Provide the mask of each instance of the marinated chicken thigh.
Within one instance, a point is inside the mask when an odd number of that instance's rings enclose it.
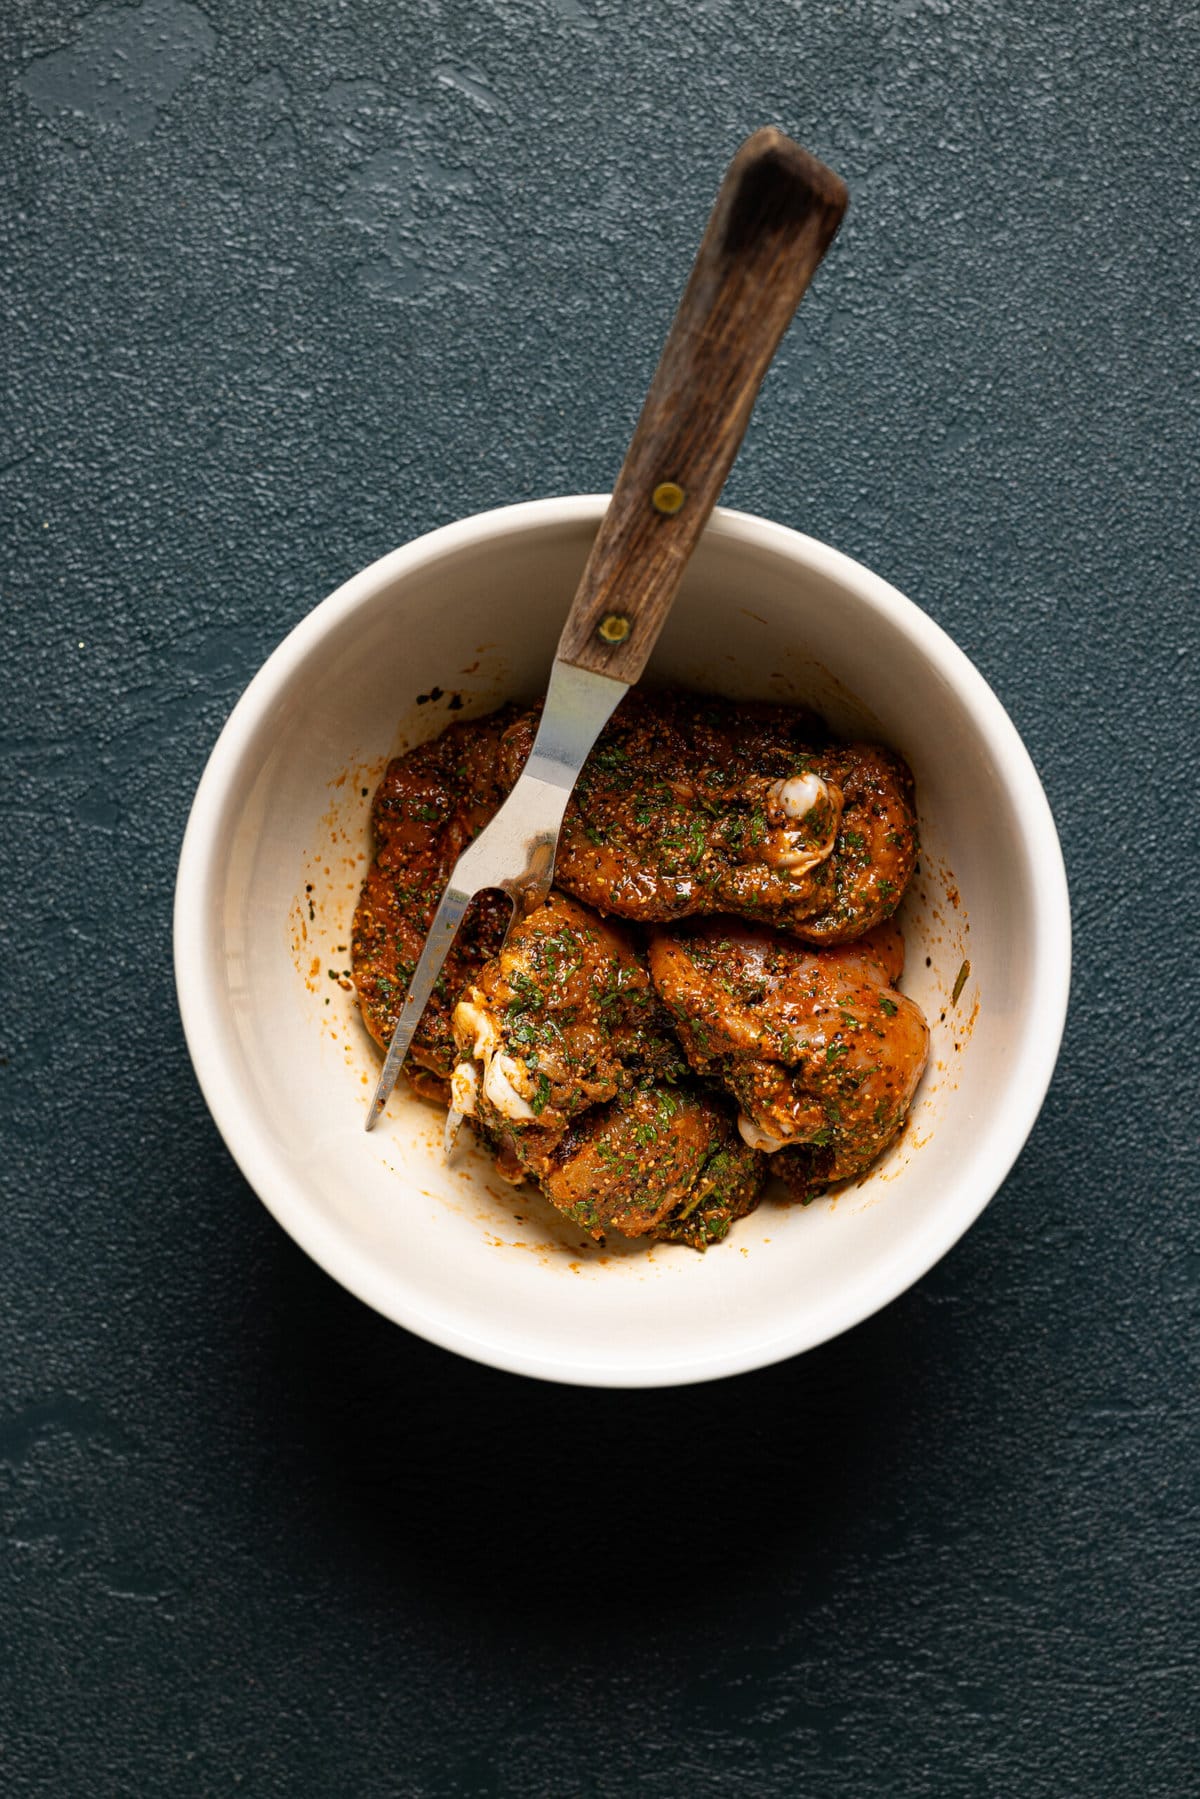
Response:
[[[649,1085],[623,1092],[606,1105],[585,1111],[562,1132],[511,1132],[504,1143],[509,1179],[519,1172],[531,1176],[557,1209],[599,1241],[607,1231],[683,1242],[701,1251],[725,1236],[734,1220],[753,1210],[761,1194],[767,1159],[741,1141],[726,1103],[693,1087]]]
[[[458,1059],[452,1082],[453,1105],[491,1130],[561,1132],[580,1111],[608,1101],[639,1079],[675,1080],[687,1070],[670,1020],[650,980],[643,952],[636,949],[625,926],[607,923],[569,897],[553,892],[545,904],[514,923],[503,949],[479,969],[454,1008],[452,1026]]]
[[[604,913],[644,922],[667,921],[698,913],[733,913],[784,926],[806,941],[836,943],[855,938],[896,910],[918,855],[912,777],[900,757],[876,745],[833,745],[814,716],[796,708],[752,705],[685,693],[649,694],[635,689],[620,705],[585,764],[566,812],[557,855],[556,884]],[[506,735],[504,756],[517,768],[528,754],[537,720],[534,713],[516,722]]]
[[[772,1167],[802,1199],[869,1166],[901,1128],[924,1068],[928,1051],[928,1030],[919,1008],[893,986],[903,968],[903,941],[896,925],[885,924],[850,946],[815,950],[783,934],[730,919],[710,919],[650,933],[649,961],[654,983],[676,1018],[678,1032],[693,1069],[723,1081],[740,1104],[739,1128],[746,1143],[773,1154]]]
[[[447,879],[459,854],[496,812],[515,778],[510,755],[503,764],[499,754],[502,735],[521,709],[510,706],[486,718],[457,724],[390,763],[374,795],[371,816],[377,851],[364,882],[352,927],[352,965],[362,1018],[373,1038],[384,1048],[391,1040],[407,988]],[[446,1103],[455,1054],[450,1018],[456,998],[483,963],[499,951],[512,908],[499,894],[482,894],[472,903],[414,1037],[405,1071],[417,1092]]]
[[[455,1008],[452,1023],[459,1059],[452,1078],[452,1103],[476,1123],[498,1152],[498,1170],[511,1181],[532,1178],[559,1210],[598,1239],[608,1230],[682,1240],[702,1249],[725,1234],[732,1220],[752,1207],[761,1188],[765,1159],[740,1141],[728,1103],[675,1084],[688,1073],[686,1059],[628,928],[602,920],[572,898],[553,892],[545,904],[515,923],[501,952],[481,968]]]

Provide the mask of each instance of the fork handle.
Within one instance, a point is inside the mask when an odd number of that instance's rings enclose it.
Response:
[[[835,173],[775,128],[763,128],[744,141],[726,173],[692,271],[560,639],[557,656],[570,664],[632,684],[639,678],[674,600],[682,574],[733,463],[766,368],[846,210],[848,190]]]

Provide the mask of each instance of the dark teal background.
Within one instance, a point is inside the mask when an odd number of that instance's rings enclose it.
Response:
[[[205,0],[99,6],[8,0],[3,17],[2,311],[10,404],[3,436],[3,1064],[0,1068],[0,1785],[9,1799],[41,1795],[738,1796],[1128,1795],[1176,1799],[1197,1782],[1197,913],[1196,294],[1198,15],[1188,4],[561,0]],[[726,499],[837,544],[911,593],[967,649],[1008,706],[1042,773],[1065,841],[1077,930],[1074,1003],[1058,1074],[1032,1141],[986,1217],[926,1281],[852,1335],[792,1364],[709,1388],[628,1395],[540,1387],[453,1359],[377,1319],[315,1270],[271,1222],[229,1161],[193,1082],[175,1011],[170,963],[171,880],[189,801],[221,722],[264,655],[335,584],[399,542],[475,509],[610,484],[725,162],[745,132],[770,120],[792,132],[848,178],[852,212],[772,371]]]

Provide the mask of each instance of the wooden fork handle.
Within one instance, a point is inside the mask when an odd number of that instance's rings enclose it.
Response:
[[[744,141],[726,173],[692,271],[560,640],[557,656],[571,664],[633,684],[641,674],[678,590],[683,570],[727,478],[767,366],[845,212],[849,195],[840,177],[776,129],[763,128]]]

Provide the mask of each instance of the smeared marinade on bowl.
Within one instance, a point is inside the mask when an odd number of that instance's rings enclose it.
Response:
[[[597,1241],[610,1232],[707,1248],[757,1205],[769,1170],[802,1202],[868,1169],[902,1130],[928,1056],[929,1032],[918,1006],[898,990],[905,950],[894,916],[917,864],[918,840],[912,775],[899,755],[876,744],[836,742],[807,710],[636,688],[619,706],[586,762],[564,816],[551,897],[507,931],[508,902],[486,893],[473,902],[414,1038],[405,1071],[414,1090],[468,1116],[507,1181],[534,1183],[550,1202]],[[538,712],[510,705],[482,719],[456,724],[388,765],[371,804],[376,849],[353,922],[352,967],[362,1016],[377,1044],[386,1049],[442,889],[460,851],[489,822],[520,773],[536,732]]]

